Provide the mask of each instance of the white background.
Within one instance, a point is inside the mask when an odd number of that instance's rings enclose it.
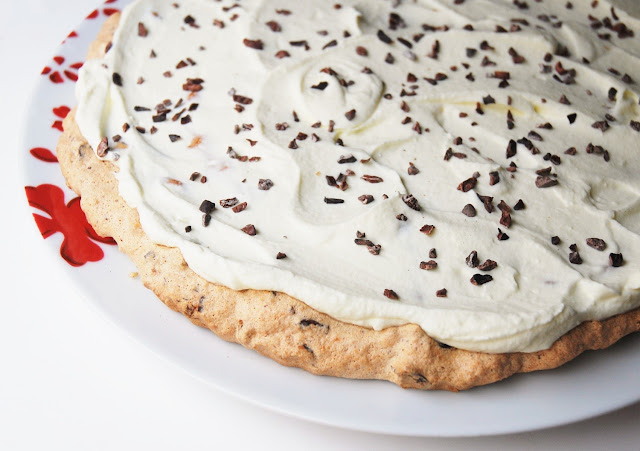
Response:
[[[42,68],[50,59],[59,43],[97,4],[92,0],[0,0],[0,66],[2,73],[0,87],[0,188],[1,209],[0,234],[0,286],[2,291],[0,319],[0,449],[167,449],[323,449],[558,449],[567,447],[585,449],[638,449],[640,445],[640,403],[589,421],[548,430],[507,436],[458,439],[396,437],[348,431],[314,424],[272,413],[221,393],[153,354],[103,318],[60,277],[59,264],[44,247],[27,205],[18,163],[29,150],[20,148],[20,135],[25,128],[24,115],[30,94]]]

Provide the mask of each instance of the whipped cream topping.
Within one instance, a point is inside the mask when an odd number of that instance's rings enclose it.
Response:
[[[138,0],[126,8],[106,57],[85,63],[77,88],[77,123],[100,157],[117,163],[120,194],[139,212],[143,229],[156,243],[179,248],[190,267],[203,278],[239,290],[250,288],[282,291],[337,319],[377,329],[414,322],[438,342],[472,351],[501,352],[542,350],[582,321],[607,317],[640,306],[640,136],[638,82],[640,47],[633,35],[640,30],[640,21],[617,3],[577,1],[420,0],[264,1]]]

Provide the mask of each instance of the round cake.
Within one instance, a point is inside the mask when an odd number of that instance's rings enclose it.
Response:
[[[97,232],[113,237],[139,268],[142,280],[163,302],[226,340],[238,342],[284,364],[335,377],[387,379],[407,388],[460,390],[497,381],[515,373],[556,367],[588,349],[604,348],[640,327],[639,145],[640,109],[636,80],[640,49],[633,34],[640,23],[632,10],[608,2],[347,0],[340,2],[268,0],[238,2],[138,0],[108,20],[91,49],[77,86],[78,108],[67,118],[57,154],[69,186],[82,196],[82,207]]]

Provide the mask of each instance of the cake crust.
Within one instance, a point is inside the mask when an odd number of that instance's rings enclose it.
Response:
[[[492,354],[468,351],[442,346],[416,325],[397,326],[378,331],[342,322],[311,308],[299,300],[280,292],[249,290],[237,291],[208,282],[190,269],[178,249],[154,244],[142,229],[137,212],[120,197],[114,172],[118,169],[111,162],[99,160],[75,123],[75,109],[66,117],[63,133],[57,147],[57,155],[68,186],[81,196],[81,206],[91,224],[100,235],[114,237],[120,250],[129,256],[138,269],[140,277],[145,286],[170,308],[185,315],[194,324],[207,328],[226,341],[238,343],[286,366],[298,367],[315,374],[357,379],[378,379],[390,381],[404,388],[462,390],[495,382],[515,374],[558,367],[585,351],[606,348],[627,334],[640,330],[640,308],[602,321],[584,322],[557,340],[550,349],[536,352]],[[102,57],[118,25],[120,14],[114,14],[106,22],[89,50],[88,59]]]

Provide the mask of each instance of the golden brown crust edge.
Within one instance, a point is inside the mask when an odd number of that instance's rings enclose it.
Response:
[[[563,336],[550,349],[532,353],[489,354],[442,347],[415,325],[407,325],[376,331],[336,320],[283,293],[251,290],[237,291],[208,282],[193,272],[187,265],[178,249],[153,244],[140,226],[138,214],[119,195],[117,181],[114,176],[115,167],[111,163],[99,160],[80,132],[74,119],[74,110],[64,121],[64,132],[58,143],[57,154],[67,185],[82,197],[81,205],[89,221],[100,235],[113,237],[138,268],[141,279],[167,306],[185,315],[195,324],[209,329],[224,340],[239,343],[287,366],[298,367],[315,374],[358,379],[377,379],[388,380],[406,388],[461,390],[498,381],[516,373],[554,368],[574,358],[586,350],[606,348],[627,334],[640,330],[640,308],[605,320],[585,322]],[[89,51],[88,58],[101,57],[117,26],[119,18],[117,14],[108,19]]]

